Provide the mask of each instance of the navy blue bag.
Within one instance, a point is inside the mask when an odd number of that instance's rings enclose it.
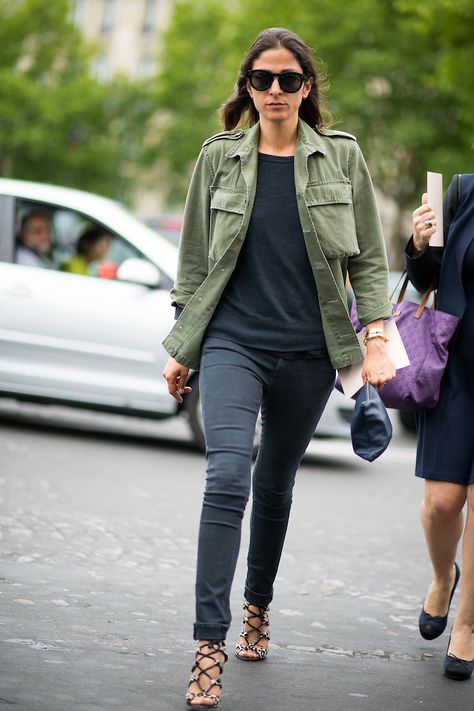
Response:
[[[359,391],[356,399],[351,424],[351,432],[352,444],[355,454],[368,461],[373,461],[385,451],[392,438],[392,425],[385,407],[376,388],[368,382]]]

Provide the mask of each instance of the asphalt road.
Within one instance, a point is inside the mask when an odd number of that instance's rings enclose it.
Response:
[[[146,430],[123,419],[100,421],[92,432],[86,416],[71,430],[68,421],[27,413],[0,413],[0,568],[0,705],[20,711],[164,711],[184,708],[184,692],[193,656],[191,636],[196,533],[204,478],[204,461],[175,424],[165,423]],[[290,526],[271,611],[270,657],[262,664],[245,664],[232,657],[225,669],[222,709],[289,709],[297,711],[466,711],[473,707],[474,682],[452,682],[440,674],[448,635],[432,642],[423,641],[417,630],[417,617],[430,574],[417,517],[422,485],[413,475],[414,440],[397,436],[386,454],[370,465],[354,458],[347,443],[317,442],[299,471]],[[241,556],[232,595],[234,619],[228,642],[231,651],[239,631],[248,523],[246,519]]]

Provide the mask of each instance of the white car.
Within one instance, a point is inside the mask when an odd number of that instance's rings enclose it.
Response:
[[[161,343],[173,323],[174,314],[168,293],[176,274],[177,247],[135,218],[119,203],[90,193],[62,187],[0,178],[0,395],[32,401],[63,404],[153,418],[172,417],[183,411],[187,414],[196,444],[203,446],[197,374],[191,373],[193,391],[182,408],[168,393],[162,370],[167,357]],[[49,269],[15,264],[15,243],[22,218],[35,210],[48,216],[53,237],[51,256],[57,268]],[[114,237],[105,259],[115,278],[104,278],[61,271],[60,266],[75,253],[79,236],[87,227],[99,227]],[[317,432],[321,436],[348,436],[352,403],[334,391]]]

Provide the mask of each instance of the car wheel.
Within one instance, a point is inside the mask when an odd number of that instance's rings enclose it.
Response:
[[[201,451],[205,451],[205,441],[201,408],[199,386],[199,378],[197,374],[189,380],[189,384],[192,388],[192,392],[186,395],[184,408],[187,414],[190,427],[195,445]],[[259,414],[257,422],[254,439],[253,451],[252,454],[255,459],[261,438],[261,419]]]

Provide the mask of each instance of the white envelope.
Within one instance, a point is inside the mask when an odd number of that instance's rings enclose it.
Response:
[[[436,214],[437,224],[436,230],[429,241],[430,246],[443,246],[444,242],[443,229],[443,186],[442,182],[443,176],[439,173],[427,172],[427,188],[428,202],[431,206]]]
[[[394,365],[397,370],[409,366],[410,362],[396,324],[394,320],[389,320],[384,323],[384,332],[389,340],[387,344],[387,352]],[[350,398],[359,391],[363,385],[362,374],[362,363],[363,362],[340,369],[338,372],[342,387],[345,395]],[[363,340],[365,335],[365,327],[357,336],[364,354],[366,353],[366,349],[363,344]]]

